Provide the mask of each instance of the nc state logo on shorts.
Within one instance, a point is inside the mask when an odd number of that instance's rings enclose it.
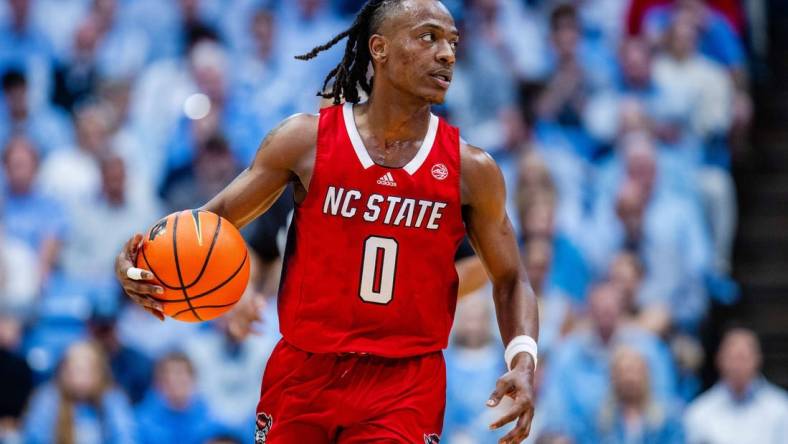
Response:
[[[434,178],[438,180],[443,180],[447,178],[449,173],[447,167],[441,163],[437,163],[432,166],[431,172]]]
[[[265,444],[266,442],[267,436],[272,426],[273,422],[272,416],[264,412],[258,413],[256,418],[255,439],[254,444]]]
[[[433,433],[431,434],[424,434],[424,443],[427,444],[439,444],[440,440],[440,438],[438,434]]]

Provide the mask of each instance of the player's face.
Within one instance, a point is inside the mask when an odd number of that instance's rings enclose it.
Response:
[[[453,19],[443,4],[434,0],[410,0],[401,5],[399,10],[391,14],[379,31],[383,38],[372,40],[373,56],[378,63],[375,64],[375,78],[383,77],[397,89],[409,95],[415,96],[430,103],[442,103],[451,83],[459,35]]]

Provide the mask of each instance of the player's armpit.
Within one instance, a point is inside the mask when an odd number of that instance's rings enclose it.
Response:
[[[276,200],[290,181],[297,176],[306,190],[314,163],[314,153],[316,145],[318,122],[319,117],[315,115],[299,114],[287,119],[269,133],[261,144],[251,165],[218,194],[201,208],[216,213],[228,220],[239,228],[244,226],[268,209]]]

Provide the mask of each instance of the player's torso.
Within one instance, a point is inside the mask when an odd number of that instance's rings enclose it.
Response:
[[[373,164],[354,124],[351,105],[321,110],[314,168],[305,199],[297,206],[289,235],[279,301],[280,321],[283,336],[296,346],[312,352],[366,352],[386,356],[411,356],[441,349],[446,345],[455,307],[457,280],[453,258],[464,231],[461,213],[459,135],[456,129],[432,115],[426,139],[412,160],[402,168],[388,168]]]

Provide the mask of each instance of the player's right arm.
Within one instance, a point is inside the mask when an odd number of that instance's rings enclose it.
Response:
[[[316,148],[318,121],[319,117],[315,115],[298,114],[284,121],[267,135],[261,144],[251,165],[247,168],[232,182],[201,208],[219,214],[240,229],[268,209],[276,200],[290,181],[297,179],[303,190],[307,190],[314,165],[314,152]],[[163,320],[162,305],[151,297],[163,292],[162,287],[144,282],[153,278],[153,274],[146,270],[138,270],[140,280],[131,279],[128,275],[128,270],[134,268],[136,257],[142,241],[142,234],[137,234],[126,243],[116,259],[115,267],[116,277],[127,294],[133,301]]]
[[[300,114],[287,119],[269,133],[262,143],[250,167],[245,170],[228,186],[201,208],[213,212],[223,217],[240,229],[268,209],[281,194],[289,182],[296,178],[305,191],[308,186],[314,164],[314,152],[316,145],[318,121],[319,116]]]

